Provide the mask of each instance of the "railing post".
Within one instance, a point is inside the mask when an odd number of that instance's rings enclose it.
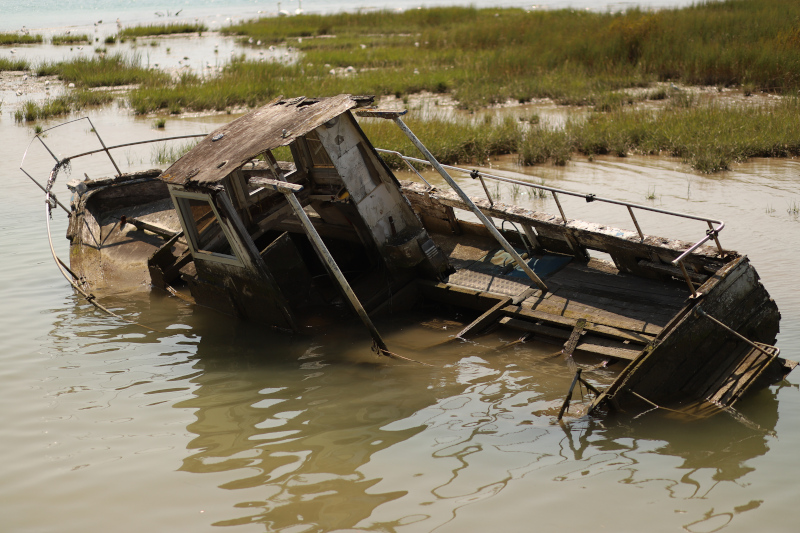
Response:
[[[684,275],[685,280],[687,283],[692,293],[692,297],[695,298],[697,297],[697,292],[685,266],[683,261],[679,261],[679,265]]]
[[[479,179],[482,185],[490,205],[493,206],[493,200],[486,185],[482,175],[476,170],[470,171],[470,177],[474,179],[477,178]]]
[[[564,225],[567,225],[567,219],[564,212],[559,200],[555,191],[552,191],[552,194],[558,208],[561,215],[562,219]]]
[[[709,228],[708,234],[713,238],[719,251],[720,257],[724,257],[724,251],[722,248],[718,238],[718,231],[714,229],[713,224],[709,221],[707,221]]]
[[[634,224],[636,228],[642,242],[644,242],[645,237],[640,227],[632,209],[630,205],[628,205],[627,208],[630,214]]]
[[[87,117],[92,129],[102,146],[107,155],[115,168],[117,172],[117,177],[121,176],[122,173],[102,139],[90,119]]]

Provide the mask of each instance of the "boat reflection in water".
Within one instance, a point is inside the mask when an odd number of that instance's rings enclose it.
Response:
[[[285,339],[264,358],[263,336],[244,324],[205,332],[197,347],[194,397],[174,406],[197,410],[188,430],[193,434],[181,471],[225,476],[220,488],[241,492],[241,501],[219,525],[261,524],[269,530],[302,530],[321,531],[354,528],[393,530],[406,526],[425,531],[463,524],[463,516],[487,514],[497,523],[517,523],[513,514],[505,519],[486,508],[511,504],[519,514],[519,498],[551,491],[560,502],[587,495],[580,487],[614,490],[616,484],[640,486],[655,498],[676,498],[675,519],[688,529],[706,531],[760,505],[760,501],[729,501],[731,507],[706,512],[720,485],[738,488],[753,469],[747,462],[766,453],[777,422],[776,390],[765,389],[743,401],[739,418],[723,415],[693,423],[661,411],[642,417],[571,418],[557,425],[554,421],[570,376],[561,358],[552,358],[552,350],[523,345],[503,350],[508,337],[492,336],[480,344],[444,344],[428,350],[435,367],[379,363],[368,356],[349,330],[337,330],[311,342]],[[404,337],[428,344],[449,337],[442,324],[458,327],[457,318],[450,322],[432,322],[439,331],[408,325],[395,331],[382,324],[393,343]],[[613,380],[613,376],[595,376],[600,382]]]

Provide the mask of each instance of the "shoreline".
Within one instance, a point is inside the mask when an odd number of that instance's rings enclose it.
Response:
[[[800,143],[791,131],[775,136],[785,122],[798,122],[798,103],[779,91],[761,92],[756,83],[693,85],[677,76],[674,82],[619,64],[594,74],[558,67],[551,71],[519,72],[514,55],[502,59],[511,66],[497,72],[508,80],[476,79],[472,74],[495,65],[469,66],[471,56],[486,63],[485,49],[523,56],[526,49],[507,45],[500,37],[522,17],[538,25],[556,16],[567,20],[554,35],[570,24],[588,24],[597,34],[612,31],[628,32],[620,22],[635,24],[654,16],[637,12],[582,16],[564,10],[556,14],[467,8],[449,8],[392,14],[384,12],[267,19],[230,28],[227,32],[203,31],[197,34],[147,35],[109,44],[94,43],[82,46],[24,45],[17,56],[49,55],[51,63],[27,72],[2,72],[0,97],[17,123],[28,124],[109,100],[90,96],[99,91],[123,96],[119,105],[138,118],[234,114],[255,108],[278,95],[326,96],[339,93],[374,94],[380,103],[420,111],[439,137],[449,138],[440,148],[447,158],[471,160],[515,151],[525,164],[566,164],[573,154],[668,154],[678,156],[702,172],[718,172],[748,158],[800,155]],[[461,42],[475,20],[489,13],[495,18],[480,39],[490,44],[481,47]],[[483,119],[482,142],[469,141],[470,130]],[[583,52],[589,62],[597,54],[615,52],[607,47]],[[693,13],[676,10],[663,13],[677,20]],[[662,135],[662,118],[673,123],[671,132]],[[709,120],[720,122],[718,129],[709,130]],[[714,10],[702,14],[716,22]],[[43,109],[54,97],[63,101]],[[739,10],[740,4],[729,4],[726,9]],[[464,58],[449,58],[456,51]],[[784,114],[772,118],[773,109]],[[451,131],[454,124],[464,131]]]

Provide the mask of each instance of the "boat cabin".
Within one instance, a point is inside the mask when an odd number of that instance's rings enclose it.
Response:
[[[310,318],[330,314],[330,308],[347,304],[329,274],[331,258],[368,313],[416,277],[435,279],[449,267],[446,257],[432,240],[400,190],[400,186],[360,128],[349,110],[370,104],[373,99],[341,95],[333,98],[277,100],[212,132],[159,177],[167,186],[184,236],[171,239],[149,260],[152,283],[165,289],[180,274],[197,303],[249,319],[262,320],[282,328],[297,330]],[[321,238],[324,250],[314,243]]]

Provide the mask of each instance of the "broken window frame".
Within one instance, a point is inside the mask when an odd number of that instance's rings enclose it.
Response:
[[[193,256],[197,259],[207,260],[242,267],[246,266],[236,252],[235,237],[222,222],[220,215],[210,195],[202,193],[177,190],[170,188],[170,193],[188,245]],[[185,204],[181,200],[195,200],[207,202],[211,209],[217,223],[228,242],[232,253],[229,254],[205,250],[200,247],[200,238],[192,212],[186,213],[184,208]]]

